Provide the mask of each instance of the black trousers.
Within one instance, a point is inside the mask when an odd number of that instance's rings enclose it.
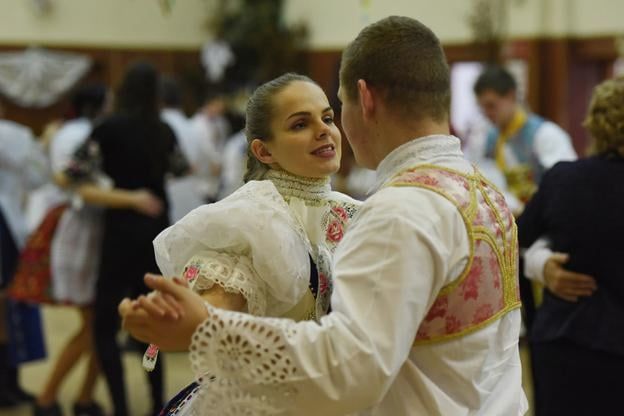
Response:
[[[532,357],[535,376],[534,394],[535,402],[535,416],[587,416],[621,414],[622,401],[621,395],[624,390],[624,356],[590,349],[576,344],[568,339],[559,339],[553,341],[533,344]]]
[[[11,281],[17,266],[19,251],[2,211],[0,209],[0,291],[3,291]],[[0,340],[0,405],[14,401],[14,393],[18,388],[18,372],[17,368],[10,364],[7,344],[6,340]],[[0,306],[0,332],[3,332],[5,336],[8,336],[8,321],[6,299],[5,295],[0,295],[0,302],[4,303]]]
[[[1,209],[0,211],[0,289],[6,288],[12,279],[16,269],[19,255],[19,250],[14,240],[10,229]]]
[[[121,250],[105,236],[98,279],[94,309],[94,337],[96,349],[114,407],[115,416],[128,416],[127,399],[121,355],[121,350],[116,338],[121,322],[118,313],[118,305],[125,296],[134,298],[141,294],[147,293],[148,289],[143,282],[143,277],[146,272],[157,272],[153,251],[151,244],[134,244],[126,250]],[[150,388],[151,399],[154,413],[158,411],[163,407],[163,355],[160,354],[155,369],[147,374]],[[140,348],[141,353],[145,351],[147,345],[141,343]],[[147,398],[132,398],[143,400]]]

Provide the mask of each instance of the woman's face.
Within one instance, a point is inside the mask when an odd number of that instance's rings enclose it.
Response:
[[[313,83],[302,81],[294,81],[273,97],[273,116],[271,122],[271,131],[274,137],[263,143],[269,153],[270,160],[264,160],[274,168],[280,168],[295,175],[316,178],[326,177],[336,172],[340,168],[341,146],[341,133],[334,123],[334,113],[323,90]]]

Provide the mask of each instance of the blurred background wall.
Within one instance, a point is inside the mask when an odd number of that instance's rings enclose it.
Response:
[[[592,87],[621,69],[619,38],[624,34],[621,18],[624,14],[624,2],[619,0],[328,0],[244,1],[230,0],[227,7],[235,8],[236,4],[249,8],[249,4],[280,3],[279,25],[301,24],[308,35],[300,53],[300,65],[296,68],[312,76],[333,96],[337,87],[337,71],[341,49],[367,24],[391,14],[403,14],[421,19],[440,36],[457,79],[464,80],[456,90],[453,120],[460,120],[456,129],[461,132],[461,121],[470,116],[458,114],[468,108],[471,85],[467,85],[477,64],[493,61],[510,63],[524,88],[526,104],[534,111],[553,120],[569,131],[579,152],[583,153],[588,138],[580,125]],[[139,58],[150,59],[164,72],[177,75],[193,90],[203,77],[199,50],[206,42],[219,37],[210,23],[222,2],[216,0],[0,0],[0,52],[20,51],[33,46],[83,54],[92,58],[93,63],[85,79],[102,81],[115,86],[128,63]],[[5,100],[7,117],[28,125],[38,133],[47,121],[62,114],[67,104],[62,100],[46,108],[26,109]],[[279,41],[263,45],[262,54],[270,56]],[[191,113],[197,103],[189,101],[185,107]],[[253,27],[242,33],[244,37],[253,37]],[[259,20],[256,30],[262,32],[264,24]]]

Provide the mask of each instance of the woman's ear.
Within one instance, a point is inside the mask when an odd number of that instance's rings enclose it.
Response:
[[[268,165],[275,163],[275,159],[272,156],[268,148],[267,147],[265,142],[259,139],[255,139],[250,143],[250,148],[253,155],[261,162]]]

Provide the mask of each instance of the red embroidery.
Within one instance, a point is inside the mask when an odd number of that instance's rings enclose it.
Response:
[[[479,306],[476,311],[472,322],[474,324],[478,324],[486,320],[491,317],[494,313],[492,305],[488,303]]]
[[[448,315],[446,318],[446,323],[445,328],[447,333],[454,333],[461,329],[462,324],[460,320],[456,317],[452,315]]]
[[[476,216],[475,219],[475,224],[478,225],[483,225],[483,216],[481,210],[477,210]]]
[[[425,185],[432,186],[434,187],[439,185],[439,181],[435,178],[427,175],[417,175],[410,179],[413,181],[415,181]]]
[[[498,260],[495,254],[496,253],[490,253],[488,260],[490,271],[493,275],[493,284],[494,288],[498,290],[499,289],[501,288],[501,279],[499,265]]]
[[[429,311],[425,319],[426,322],[430,322],[437,318],[442,318],[446,315],[448,307],[448,297],[440,297],[436,299],[436,300]]]
[[[416,339],[420,340],[424,340],[429,339],[430,335],[430,331],[428,326],[424,325],[421,324],[421,325],[418,329],[416,336]]]
[[[333,207],[332,210],[338,217],[345,221],[348,221],[349,217],[347,211],[342,207],[336,206],[338,207]]]
[[[337,220],[330,222],[328,227],[326,235],[328,240],[332,242],[337,243],[342,239],[344,232],[343,226],[341,222]]]
[[[498,194],[498,192],[495,196],[495,199],[499,207],[503,207],[506,209],[508,209],[506,202],[502,194]]]
[[[497,220],[496,215],[492,209],[488,208],[487,210],[489,219],[495,225]]]
[[[198,266],[190,265],[185,269],[184,274],[185,279],[189,282],[190,282],[195,279],[198,275],[200,270]]]
[[[483,271],[483,266],[481,258],[474,258],[472,267],[469,274],[466,277],[462,286],[463,300],[473,299],[477,300],[479,295],[479,285]]]
[[[153,359],[155,358],[159,351],[159,347],[158,346],[154,344],[150,344],[147,349],[145,353],[145,354],[148,358]]]
[[[329,289],[329,280],[325,274],[321,273],[319,273],[319,290],[321,294],[322,294],[326,293]]]

